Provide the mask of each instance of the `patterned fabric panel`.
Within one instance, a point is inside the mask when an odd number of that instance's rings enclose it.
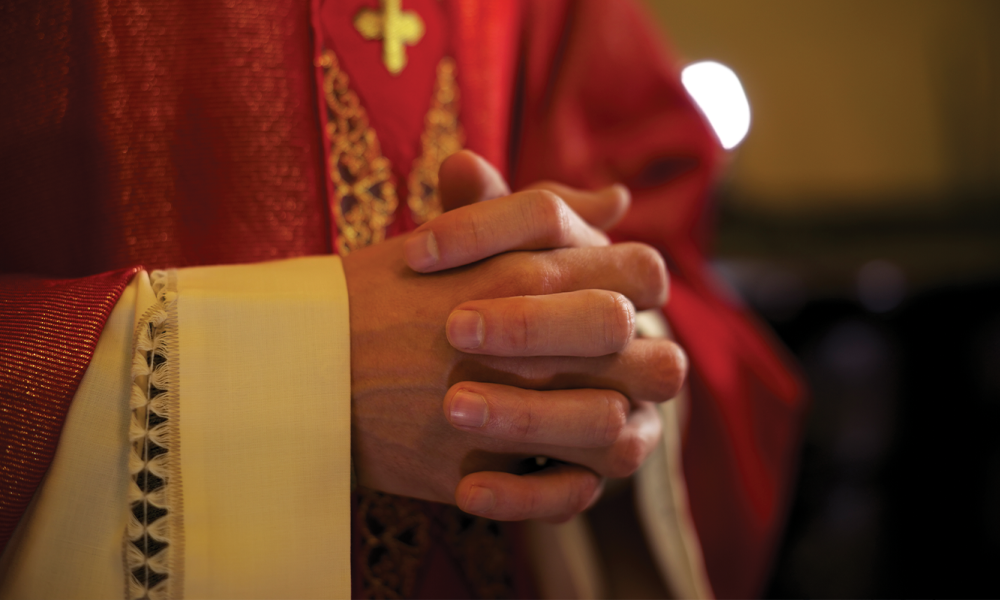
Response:
[[[0,277],[0,466],[0,548],[5,546],[53,458],[67,410],[92,356],[105,323],[119,297],[137,269],[126,269],[77,280],[50,280],[11,276]]]

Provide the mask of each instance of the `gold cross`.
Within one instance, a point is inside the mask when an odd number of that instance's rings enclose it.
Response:
[[[383,61],[389,72],[395,75],[402,71],[407,62],[404,44],[414,46],[424,35],[424,23],[416,11],[401,11],[401,0],[380,0],[382,11],[363,8],[354,17],[354,26],[366,40],[383,40]]]

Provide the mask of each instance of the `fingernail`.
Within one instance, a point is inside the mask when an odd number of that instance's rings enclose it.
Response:
[[[475,428],[482,427],[488,420],[488,404],[483,396],[464,390],[460,390],[453,397],[450,408],[449,418],[452,424],[457,426]]]
[[[404,244],[404,256],[408,265],[415,270],[427,270],[435,266],[438,262],[440,258],[439,250],[434,233],[430,229],[425,231],[413,234]]]
[[[446,334],[452,346],[461,350],[476,349],[483,345],[484,337],[484,324],[481,314],[475,311],[463,310],[458,310],[451,313],[446,324]]]
[[[470,488],[466,499],[464,511],[479,514],[490,512],[495,503],[495,499],[494,495],[490,489],[479,486],[474,486]]]

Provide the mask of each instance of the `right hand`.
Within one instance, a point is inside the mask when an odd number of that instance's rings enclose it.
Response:
[[[663,261],[654,250],[639,244],[604,245],[608,240],[581,220],[554,194],[536,189],[450,212],[412,234],[352,253],[343,259],[351,305],[353,451],[360,484],[392,493],[457,504],[466,511],[501,520],[536,518],[563,519],[583,509],[598,496],[602,476],[625,476],[634,471],[659,440],[659,422],[649,401],[664,401],[676,395],[687,367],[683,353],[671,343],[633,340],[634,310],[662,306],[667,282]],[[426,233],[432,230],[438,258],[423,270],[449,269],[429,275],[414,274],[403,261],[422,249],[435,259]],[[524,461],[540,454],[563,462],[536,473],[518,475]],[[448,261],[459,257],[464,265],[477,252],[493,257],[468,267],[451,269]],[[474,313],[473,327],[466,327],[459,316],[448,317],[457,305]],[[510,250],[588,245],[545,252],[506,252]],[[461,342],[464,333],[472,333],[476,348]],[[473,407],[485,404],[489,409],[481,417]],[[441,415],[442,396],[451,422]]]

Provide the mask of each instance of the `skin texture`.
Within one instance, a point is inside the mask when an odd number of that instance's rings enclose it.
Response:
[[[501,520],[536,518],[563,521],[590,505],[599,496],[603,477],[624,477],[634,472],[659,441],[660,423],[653,403],[671,399],[682,386],[688,365],[682,350],[669,341],[634,339],[634,310],[661,306],[667,295],[667,276],[661,256],[642,244],[609,245],[606,236],[590,223],[608,227],[628,209],[628,193],[618,186],[597,192],[583,192],[548,183],[512,195],[499,175],[476,155],[464,151],[445,162],[440,173],[444,205],[458,207],[405,236],[348,255],[344,261],[351,312],[353,451],[360,484],[391,493],[456,504],[465,511]],[[555,458],[547,468],[536,470],[535,456]]]

